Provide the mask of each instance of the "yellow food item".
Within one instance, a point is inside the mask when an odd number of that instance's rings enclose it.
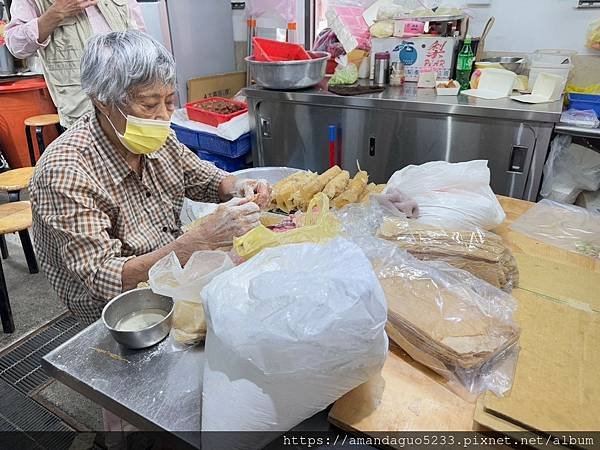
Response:
[[[324,187],[322,191],[330,200],[340,194],[345,190],[348,183],[350,177],[349,172],[344,170],[336,176]]]
[[[309,203],[316,194],[322,191],[329,182],[342,172],[341,168],[337,165],[332,167],[322,174],[318,176],[313,180],[303,186],[295,197],[295,202],[300,210],[305,210]]]
[[[366,171],[359,171],[355,176],[348,184],[346,190],[333,199],[333,206],[338,209],[348,204],[357,202],[364,189],[366,188],[368,181],[368,175]]]
[[[305,171],[301,171],[283,179],[274,185],[272,191],[272,207],[289,213],[293,207],[292,200],[293,194],[299,189],[306,184],[317,178],[317,174]]]
[[[378,194],[382,192],[385,188],[386,186],[385,184],[381,184],[377,185],[373,183],[369,183],[362,192],[358,200],[359,203],[363,203],[366,202],[371,194]]]
[[[207,330],[205,315],[202,303],[187,301],[176,301],[174,305],[172,324],[172,331],[174,339],[181,344],[190,345],[194,345],[204,340]]]

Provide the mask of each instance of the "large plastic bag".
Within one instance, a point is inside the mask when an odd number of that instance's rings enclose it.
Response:
[[[370,236],[351,238],[364,252],[371,262],[384,290],[388,306],[388,322],[386,330],[390,338],[413,358],[443,376],[449,382],[447,387],[471,402],[480,394],[488,390],[498,395],[506,395],[512,386],[518,353],[518,339],[520,331],[512,318],[518,304],[511,296],[463,270],[457,269],[443,262],[423,262],[416,259],[393,243]]]
[[[370,28],[370,32],[372,37],[379,38],[387,38],[393,36],[394,32],[394,21],[390,20],[386,20],[382,21],[379,21],[373,24]]]
[[[388,182],[385,192],[394,185],[419,205],[419,223],[442,228],[470,230],[478,228],[488,230],[500,225],[505,220],[505,213],[490,187],[490,173],[485,160],[474,160],[469,162],[453,163],[442,161],[429,162],[418,166],[410,165],[394,173]]]
[[[338,64],[335,70],[334,74],[329,81],[329,85],[333,86],[338,85],[351,85],[357,82],[358,78],[358,69],[356,65],[352,63],[350,63],[344,66]]]
[[[199,251],[194,253],[183,268],[176,254],[172,252],[155,263],[149,271],[149,284],[153,292],[173,298],[175,303],[173,316],[171,333],[176,343],[184,345],[193,345],[203,341],[206,334],[206,324],[201,295],[201,290],[217,275],[233,267],[233,263],[226,253],[219,251]]]
[[[569,204],[573,204],[578,196],[583,190],[594,191],[600,189],[600,154],[583,146],[572,143],[572,137],[565,135],[559,135],[552,141],[551,150],[544,168],[544,178],[540,192],[541,196],[547,199]]]
[[[324,51],[330,53],[332,59],[345,54],[343,46],[338,40],[334,32],[330,28],[326,28],[321,31],[315,40],[312,49],[314,51]]]
[[[542,200],[511,224],[510,228],[531,237],[536,240],[567,250],[595,258],[600,258],[600,215],[577,206],[567,205],[549,200]]]
[[[208,319],[203,388],[202,430],[285,431],[325,408],[347,392],[366,381],[380,370],[386,358],[388,341],[384,331],[386,319],[386,305],[384,295],[369,261],[357,246],[340,237],[323,244],[296,244],[267,249],[243,264],[217,277],[202,291]]]
[[[317,193],[309,203],[304,220],[303,226],[284,232],[277,232],[270,230],[262,224],[240,237],[234,239],[233,243],[233,247],[236,252],[241,258],[246,259],[255,255],[265,248],[278,246],[287,244],[307,242],[322,242],[339,235],[340,225],[336,219],[329,211],[329,200],[327,196],[322,193]]]

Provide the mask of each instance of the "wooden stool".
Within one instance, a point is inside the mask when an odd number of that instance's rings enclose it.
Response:
[[[41,156],[45,149],[45,144],[43,138],[43,126],[55,125],[59,135],[62,133],[62,127],[60,126],[60,122],[58,114],[47,114],[45,115],[32,116],[24,120],[25,129],[29,153],[32,166],[35,166],[36,160],[31,133],[31,127],[35,127],[36,136],[40,155]]]
[[[0,235],[11,233],[18,232],[25,255],[30,273],[33,274],[39,271],[32,244],[29,236],[28,229],[32,223],[32,215],[30,201],[20,201],[18,202],[11,202],[0,205]],[[4,275],[0,261],[0,316],[4,333],[11,333],[15,331],[11,308]]]
[[[8,194],[9,202],[15,202],[20,200],[20,191],[27,188],[32,177],[35,169],[34,167],[27,167],[10,170],[2,173],[0,173],[0,191],[6,191]],[[5,259],[9,256],[4,235],[0,236],[0,250],[2,258]]]

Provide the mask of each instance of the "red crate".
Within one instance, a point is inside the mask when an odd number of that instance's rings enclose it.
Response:
[[[267,61],[271,62],[280,61],[307,60],[312,58],[301,45],[267,39],[255,37],[253,38],[254,60],[263,62]]]
[[[187,102],[186,107],[189,119],[195,121],[207,124],[211,126],[216,127],[220,124],[227,122],[233,118],[242,114],[248,111],[247,104],[242,102],[220,97],[213,97],[202,100],[188,103]],[[243,107],[242,110],[229,114],[221,114],[205,110],[199,107],[200,105],[211,102],[217,100],[224,101],[224,102]]]

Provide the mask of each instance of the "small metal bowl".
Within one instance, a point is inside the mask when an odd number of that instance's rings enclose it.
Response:
[[[313,86],[319,83],[325,76],[327,62],[330,58],[330,54],[326,52],[308,52],[312,59],[308,60],[267,62],[259,61],[255,61],[253,56],[246,57],[245,59],[249,67],[251,75],[258,86],[269,89],[290,90],[302,89]]]
[[[525,62],[524,58],[520,57],[494,57],[492,58],[488,58],[482,59],[482,62],[492,63],[496,63],[501,65],[504,69],[512,71],[518,74],[520,73],[522,69]]]
[[[150,288],[139,288],[121,294],[110,301],[104,308],[102,314],[102,320],[116,341],[122,345],[130,349],[140,349],[152,346],[163,340],[170,333],[174,304],[171,298],[153,293]],[[121,331],[116,328],[119,321],[130,314],[139,311],[147,309],[159,309],[167,313],[165,317],[159,322],[149,327],[136,331]]]

